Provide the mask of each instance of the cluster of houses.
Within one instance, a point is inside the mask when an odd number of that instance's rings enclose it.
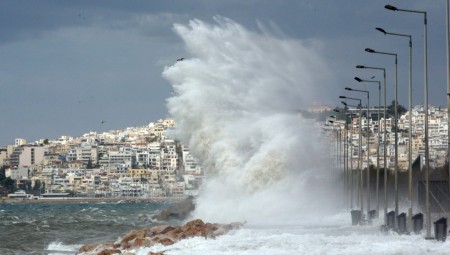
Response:
[[[142,127],[135,127],[101,133],[90,132],[78,137],[63,136],[56,140],[43,139],[32,144],[27,143],[24,139],[16,139],[14,145],[10,145],[0,148],[0,161],[5,169],[5,176],[13,179],[21,190],[43,196],[49,196],[59,194],[68,194],[79,197],[168,197],[190,195],[195,195],[204,178],[201,168],[196,160],[191,154],[188,147],[175,140],[168,137],[167,132],[174,127],[175,123],[171,118],[156,121]]]
[[[395,158],[395,141],[394,122],[393,118],[386,118],[386,140],[384,140],[384,119],[382,115],[383,110],[381,110],[380,118],[372,115],[376,115],[379,109],[371,109],[371,118],[362,117],[362,135],[359,131],[359,125],[360,121],[358,115],[359,109],[353,108],[348,110],[347,116],[351,116],[350,123],[346,129],[345,121],[333,120],[327,119],[324,128],[334,137],[339,137],[343,146],[344,137],[348,137],[349,145],[349,154],[355,169],[357,165],[359,157],[359,139],[361,134],[362,142],[362,164],[364,169],[368,164],[376,166],[377,158],[377,147],[379,155],[384,155],[384,142],[386,142],[387,167],[394,170]],[[409,166],[409,144],[411,141],[411,155],[413,162],[420,159],[422,163],[425,152],[425,131],[424,133],[425,114],[423,105],[417,105],[411,109],[411,121],[409,121],[409,112],[402,114],[398,119],[397,131],[398,143],[398,166],[400,170],[406,170]],[[448,118],[447,109],[430,105],[428,108],[429,153],[430,161],[430,167],[434,168],[442,166],[446,163],[448,148]],[[367,137],[367,121],[369,121],[369,140]],[[379,160],[380,167],[384,167],[384,160]],[[412,132],[410,142],[409,135],[410,128]],[[369,162],[367,162],[367,153],[369,153]],[[378,140],[378,131],[380,131],[380,137]],[[361,111],[365,112],[366,108]],[[369,143],[367,147],[367,139]]]
[[[80,197],[166,197],[194,195],[205,178],[199,163],[191,154],[188,147],[166,135],[175,125],[174,119],[166,118],[142,127],[134,127],[101,133],[90,132],[78,137],[63,136],[55,140],[43,139],[31,144],[20,138],[15,140],[15,144],[0,148],[0,163],[5,171],[5,175],[15,181],[17,187],[35,195],[68,194]],[[362,133],[359,132],[359,118],[356,114],[360,109],[347,109],[350,117],[350,123],[346,126],[345,121],[327,121],[324,128],[342,141],[349,140],[349,154],[355,169],[359,159],[359,139],[361,134],[362,142],[362,166],[377,165],[377,147],[379,155],[384,155],[384,142],[386,142],[387,167],[393,169],[395,162],[395,142],[393,124],[393,118],[386,118],[386,141],[384,138],[384,117],[362,118]],[[398,117],[398,157],[399,169],[408,170],[409,146],[410,141],[412,146],[412,159],[415,160],[424,155],[425,146],[424,125],[425,115],[423,106],[419,105],[411,108],[412,122],[409,121],[409,111]],[[431,168],[444,165],[447,158],[448,136],[448,120],[447,109],[429,106],[429,147]],[[369,121],[369,139],[367,139],[367,121]],[[409,141],[409,129],[412,129],[412,140]],[[384,167],[384,160],[379,160],[380,167]]]

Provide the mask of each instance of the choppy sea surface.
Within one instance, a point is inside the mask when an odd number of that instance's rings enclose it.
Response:
[[[81,245],[85,244],[108,241],[113,241],[129,232],[130,230],[154,225],[151,219],[152,214],[169,205],[165,203],[123,203],[119,202],[107,203],[100,203],[9,203],[0,204],[0,255],[19,254],[74,254]]]
[[[221,254],[225,255],[238,254],[254,255],[265,254],[415,254],[450,254],[450,240],[443,242],[432,240],[425,240],[424,235],[399,235],[393,232],[386,234],[380,232],[380,221],[368,226],[351,226],[349,213],[343,213],[318,221],[300,224],[278,225],[257,225],[247,224],[242,228],[215,239],[194,238],[183,240],[171,246],[164,246],[160,245],[129,250],[137,255],[147,255],[149,251],[165,251],[166,255],[175,254],[186,255]],[[133,229],[137,229],[158,224],[166,224],[166,222],[153,222],[150,217],[169,204],[164,203],[73,203],[63,204],[29,203],[19,203],[15,204],[0,204],[0,254],[4,255],[15,254],[75,254],[82,245],[86,244],[116,240]],[[181,222],[170,222],[170,224],[178,224]]]

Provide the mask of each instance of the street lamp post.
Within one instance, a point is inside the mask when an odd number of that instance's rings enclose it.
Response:
[[[347,122],[346,109],[344,109],[343,115],[344,113],[345,118],[344,127],[344,137],[341,137],[341,144],[343,139],[343,154],[341,151],[343,170],[344,168],[344,192],[346,195],[346,205],[349,206],[349,201],[348,197],[349,195],[348,174],[348,159],[347,161],[348,155],[348,126]],[[334,109],[334,112],[338,113],[342,113],[342,112],[337,109]]]
[[[409,225],[412,226],[413,201],[412,196],[412,36],[407,34],[388,32],[381,28],[377,27],[376,29],[386,35],[391,35],[396,36],[405,37],[409,38],[409,85],[408,94],[409,98],[408,102],[409,114],[409,130],[408,135],[409,141],[408,152],[408,162],[409,166],[408,177],[408,194],[409,204],[408,213]]]
[[[369,151],[370,145],[369,147],[370,139],[370,135],[369,137],[370,131],[369,123],[370,109],[369,111],[370,105],[370,95],[369,91],[365,90],[354,89],[352,88],[346,87],[345,90],[359,92],[366,93],[367,95],[367,111],[366,122],[367,120],[366,126],[367,146],[366,144],[367,152],[367,172],[366,170],[367,176],[367,214],[369,217],[370,213],[370,195],[371,197],[370,190],[370,172]],[[361,183],[364,183],[362,181],[361,179]],[[361,184],[362,188],[364,186]]]
[[[362,136],[361,138],[362,130],[362,108],[361,99],[344,96],[340,96],[339,98],[344,99],[354,100],[359,102],[359,107],[360,111],[359,112],[359,160],[358,164],[360,177],[361,183],[362,181]],[[363,212],[363,205],[362,186],[362,182],[361,185],[358,186],[359,194],[359,199],[361,211],[362,214]]]
[[[425,158],[426,192],[425,196],[427,219],[427,223],[426,238],[431,240],[431,217],[430,212],[429,189],[429,147],[428,124],[428,78],[427,43],[427,11],[419,11],[415,10],[403,9],[398,8],[391,5],[385,5],[385,8],[389,10],[423,14],[424,20],[424,97],[425,125],[424,131],[425,133]]]
[[[353,134],[353,125],[351,129],[348,127],[348,123],[346,121],[347,127],[347,173],[348,177],[347,178],[351,180],[349,181],[347,180],[348,189],[350,194],[349,193],[350,199],[350,208],[353,209],[353,158],[352,159],[353,152],[353,143],[351,139],[351,138]],[[342,101],[341,102],[344,106],[346,110],[348,106],[346,102]],[[348,135],[349,130],[350,131],[350,135]],[[349,155],[349,150],[351,155],[350,157]],[[352,120],[351,115],[350,118]],[[349,164],[350,162],[350,166],[349,168]],[[349,172],[350,169],[350,174]]]
[[[340,166],[339,167],[340,147],[340,136],[339,129],[340,128],[336,127],[336,170],[338,170]],[[328,120],[329,123],[333,124],[334,127],[335,122],[334,120]],[[332,118],[336,119],[336,117],[334,116],[329,116]]]
[[[397,129],[398,123],[398,115],[397,111],[398,105],[398,60],[397,55],[396,53],[392,53],[376,51],[372,49],[366,47],[365,51],[370,53],[374,53],[393,56],[395,57],[395,87],[394,118],[394,138],[395,136],[394,147],[395,160],[394,167],[394,178],[395,200],[395,220],[397,219],[398,213],[398,206],[399,208],[398,201],[398,127]]]
[[[339,170],[340,166],[340,158],[341,154],[340,150],[341,144],[341,136],[339,130],[340,130],[337,126],[336,128],[336,170]],[[335,119],[333,120],[329,120],[330,123],[334,125],[337,124],[336,120],[336,116],[332,116],[334,115],[328,117]]]
[[[380,129],[378,126],[377,138],[378,142],[377,143],[377,156],[376,173],[377,177],[376,182],[376,201],[377,199],[376,214],[378,218],[379,206],[379,144],[378,144],[380,140]],[[381,83],[380,81],[370,80],[361,79],[355,76],[355,80],[359,82],[378,83],[378,110],[377,115],[379,120],[380,115],[381,99]],[[370,175],[368,175],[367,180],[368,183],[370,183]],[[369,143],[369,138],[368,141]]]
[[[356,68],[363,69],[368,69],[381,70],[383,71],[384,83],[384,115],[383,113],[384,119],[384,131],[383,142],[384,170],[384,218],[386,221],[387,217],[387,165],[387,148],[386,138],[387,134],[386,125],[386,107],[387,109],[386,102],[386,68],[374,67],[359,65],[357,65]],[[377,213],[378,215],[379,204],[379,200],[377,197]],[[377,173],[377,177],[378,179],[378,174]],[[387,222],[384,223],[387,224]]]

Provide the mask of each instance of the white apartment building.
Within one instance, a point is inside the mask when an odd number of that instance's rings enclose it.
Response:
[[[12,168],[6,169],[5,173],[5,177],[9,177],[14,180],[27,180],[29,177],[29,172],[30,172],[28,167],[20,167],[16,168]]]
[[[131,167],[133,164],[135,160],[134,159],[135,157],[132,152],[110,151],[108,153],[104,154],[102,158],[98,162],[102,165],[108,166],[117,165],[125,165],[129,167]]]
[[[26,144],[26,140],[22,138],[16,138],[15,140],[15,144],[13,145],[17,146],[21,146]]]
[[[74,161],[78,161],[86,164],[90,161],[95,164],[98,160],[98,148],[96,147],[88,146],[84,146],[82,147],[75,147],[69,150],[69,151],[66,158],[68,162]]]
[[[197,175],[201,174],[201,169],[199,165],[197,160],[193,157],[188,147],[183,145],[182,148],[182,161],[184,170],[186,175]]]

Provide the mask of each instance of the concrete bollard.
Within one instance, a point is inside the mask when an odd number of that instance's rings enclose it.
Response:
[[[391,229],[395,229],[395,211],[389,211],[391,212],[387,213],[387,227]]]
[[[359,210],[352,210],[351,213],[352,221],[352,225],[356,225],[360,224],[361,220],[361,211]]]
[[[412,218],[413,222],[413,232],[416,234],[420,234],[422,229],[423,229],[423,214],[421,213],[417,213],[419,214],[415,214]]]
[[[397,216],[397,220],[398,226],[397,225],[398,233],[401,234],[406,234],[407,232],[406,215],[405,213],[402,213]]]
[[[446,240],[447,234],[447,218],[444,218],[444,217],[434,222],[434,226],[435,238],[436,240],[444,242]]]

